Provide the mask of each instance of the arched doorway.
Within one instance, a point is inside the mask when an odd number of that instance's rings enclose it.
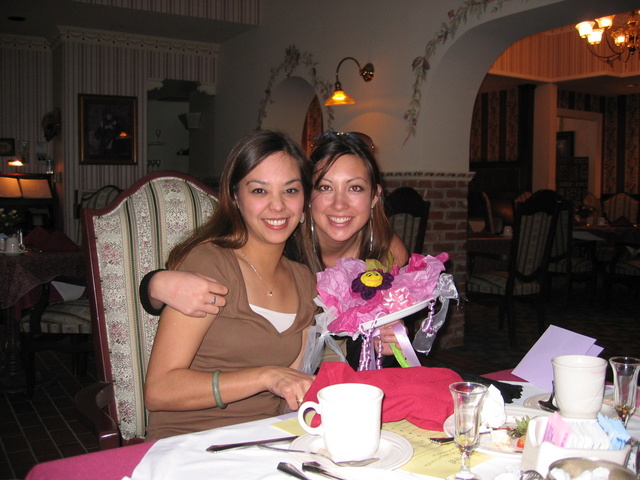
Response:
[[[309,82],[300,77],[288,77],[278,84],[273,90],[271,101],[266,110],[266,115],[260,128],[282,131],[300,143],[307,152],[312,139],[319,133],[323,131],[323,122],[322,109],[315,91]]]

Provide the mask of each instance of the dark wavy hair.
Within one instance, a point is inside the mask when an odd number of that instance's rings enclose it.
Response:
[[[304,204],[308,206],[311,190],[311,165],[300,146],[294,141],[282,133],[265,130],[258,130],[241,139],[232,150],[228,158],[221,176],[219,192],[219,203],[209,221],[183,242],[172,249],[167,264],[168,268],[176,268],[193,248],[208,241],[224,248],[240,248],[246,244],[248,237],[247,228],[240,211],[235,201],[235,197],[240,181],[270,155],[281,152],[295,159],[299,167],[304,195]],[[301,228],[296,228],[293,235],[297,244],[303,243]],[[300,261],[308,261],[305,255]]]
[[[329,170],[339,158],[345,155],[355,155],[363,161],[367,172],[367,177],[372,187],[371,199],[375,197],[378,185],[381,185],[379,170],[373,152],[374,146],[369,137],[357,132],[346,133],[326,132],[319,135],[312,144],[315,148],[311,154],[310,159],[314,169],[313,190],[317,189]],[[362,229],[358,257],[363,260],[370,259],[377,259],[385,265],[388,261],[393,231],[384,209],[384,196],[380,195],[377,204],[373,207],[371,220]],[[322,258],[322,251],[315,233],[311,228],[311,221],[307,221],[302,228],[307,241],[300,246],[305,258],[314,272],[319,272],[326,268]],[[311,219],[311,209],[309,204],[307,218]],[[373,242],[370,240],[373,233]]]

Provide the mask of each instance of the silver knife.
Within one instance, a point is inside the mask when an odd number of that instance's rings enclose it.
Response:
[[[225,450],[244,447],[249,446],[258,445],[288,441],[291,441],[297,438],[297,436],[289,436],[287,437],[283,437],[272,439],[244,442],[228,444],[224,444],[212,445],[207,448],[206,451],[213,453],[220,451]]]
[[[319,463],[315,462],[304,462],[302,465],[302,470],[305,472],[310,472],[321,475],[334,480],[345,480],[344,478],[336,475],[322,468]]]

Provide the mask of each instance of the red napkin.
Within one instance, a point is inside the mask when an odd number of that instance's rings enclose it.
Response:
[[[321,366],[316,378],[303,400],[317,402],[317,392],[327,386],[342,383],[359,383],[377,386],[384,391],[382,422],[392,422],[404,419],[421,428],[429,430],[443,431],[443,423],[453,412],[453,400],[448,388],[451,383],[461,381],[461,377],[452,370],[441,368],[415,367],[405,368],[388,368],[379,370],[355,371],[346,363],[338,362],[325,362]]]
[[[38,226],[27,235],[25,237],[23,241],[25,245],[45,251],[78,251],[78,245],[62,232],[56,231],[49,233],[42,227]]]

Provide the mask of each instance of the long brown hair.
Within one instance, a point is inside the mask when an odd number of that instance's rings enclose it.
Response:
[[[228,158],[221,176],[219,192],[219,203],[210,220],[186,240],[172,249],[167,264],[168,268],[176,268],[190,251],[195,247],[206,242],[211,242],[223,248],[240,248],[246,244],[248,237],[247,228],[240,211],[235,201],[235,197],[240,181],[244,178],[266,158],[272,154],[281,152],[295,159],[299,167],[306,206],[309,202],[311,187],[311,165],[299,145],[291,139],[282,133],[265,130],[258,130],[241,139],[232,150]],[[300,228],[296,228],[292,236],[296,236],[296,242],[302,242]]]
[[[310,159],[314,169],[313,190],[317,189],[324,177],[337,160],[344,155],[354,155],[363,160],[367,173],[368,179],[372,187],[371,200],[375,198],[380,181],[380,175],[373,152],[374,146],[370,138],[363,134],[356,132],[347,133],[325,132],[315,138],[312,146],[316,148],[312,151]],[[372,209],[371,219],[362,229],[358,257],[363,260],[370,259],[376,259],[385,264],[388,260],[393,234],[393,230],[384,209],[383,195],[381,195]],[[316,235],[312,230],[311,208],[309,204],[307,217],[311,220],[306,222],[303,229],[307,241],[301,246],[313,272],[319,272],[326,268],[322,258],[322,251]]]

